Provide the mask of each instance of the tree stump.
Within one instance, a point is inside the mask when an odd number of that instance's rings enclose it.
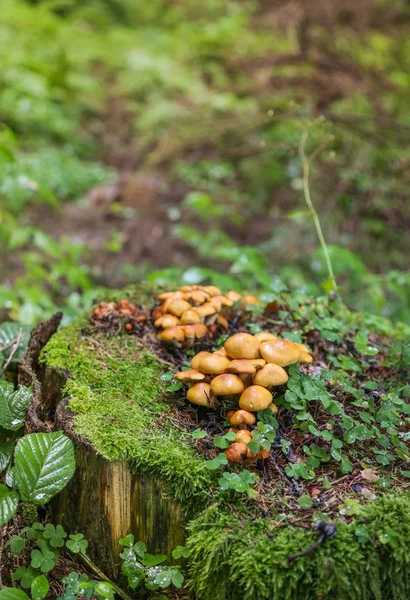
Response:
[[[20,382],[34,387],[34,397],[27,417],[27,428],[30,432],[60,430],[70,437],[75,445],[76,473],[67,486],[52,502],[53,520],[62,524],[69,533],[82,532],[89,541],[89,555],[108,574],[115,575],[118,569],[120,547],[117,541],[131,531],[137,540],[143,540],[151,552],[170,555],[173,548],[184,543],[188,511],[170,490],[163,478],[150,471],[149,465],[141,465],[138,476],[132,468],[132,455],[128,456],[129,460],[117,460],[121,453],[121,442],[117,443],[110,459],[110,449],[104,449],[76,431],[75,416],[69,405],[66,387],[84,386],[92,394],[93,390],[70,365],[70,361],[81,365],[82,351],[87,352],[87,361],[92,362],[102,351],[102,340],[93,346],[93,334],[86,333],[88,324],[82,321],[55,334],[60,317],[54,317],[52,321],[41,324],[33,332],[26,355],[20,365]],[[160,374],[164,369],[153,355],[148,354],[137,339],[124,336],[128,362],[135,362],[134,370],[139,368],[137,363],[141,357],[141,373],[149,372],[149,383],[145,382],[142,392],[147,402],[156,401],[160,394]],[[109,343],[111,365],[104,373],[109,375],[109,370],[124,359],[121,348],[122,342],[115,338],[115,345],[119,352],[119,358],[114,356],[113,345]],[[121,390],[121,381],[115,391],[117,399],[125,392],[131,410],[133,393],[139,390],[128,386],[125,378],[126,390]],[[117,422],[113,405],[109,403],[108,431],[112,432]],[[50,354],[59,356],[58,361],[49,360]],[[134,418],[142,412],[140,408],[133,413]],[[97,368],[92,377],[98,382]],[[87,421],[86,413],[82,425]],[[124,419],[124,412],[119,419]]]

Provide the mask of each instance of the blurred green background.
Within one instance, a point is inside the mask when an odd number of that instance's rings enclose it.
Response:
[[[344,301],[351,308],[375,313],[397,321],[408,322],[410,313],[410,201],[410,6],[406,0],[314,0],[229,1],[225,0],[9,0],[2,4],[0,21],[0,299],[3,315],[31,325],[63,306],[67,321],[92,300],[100,288],[123,286],[143,278],[165,284],[207,281],[225,287],[268,293],[287,288],[314,295],[323,294],[328,276],[312,219],[302,194],[302,168],[298,147],[305,131],[309,135],[305,149],[310,161],[310,193],[319,216]]]

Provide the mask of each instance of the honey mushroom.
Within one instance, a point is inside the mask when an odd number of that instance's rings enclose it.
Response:
[[[241,295],[231,290],[225,296],[217,286],[184,285],[179,290],[161,293],[157,298],[162,304],[156,307],[152,312],[155,327],[161,330],[157,333],[157,337],[160,341],[180,347],[191,347],[197,339],[201,339],[209,333],[213,335],[218,325],[225,330],[229,329],[229,319],[233,317],[231,309],[241,301]],[[181,330],[171,332],[163,335],[163,331],[171,327],[181,327],[185,336],[181,336]],[[245,296],[246,304],[258,302],[256,298],[249,296]],[[189,326],[194,324],[205,326],[195,330]]]
[[[269,409],[274,416],[279,410],[273,401],[272,388],[288,383],[288,375],[283,367],[298,361],[311,362],[312,358],[305,345],[278,338],[267,332],[262,332],[253,336],[247,333],[238,333],[228,338],[223,347],[214,352],[200,351],[191,360],[190,369],[177,374],[175,378],[185,383],[194,384],[188,391],[187,398],[190,402],[211,408],[219,405],[218,396],[238,404],[240,409],[226,413],[236,435],[235,441],[225,451],[228,460],[234,462],[244,461],[247,465],[259,459],[264,460],[270,456],[268,451],[261,449],[255,456],[247,446],[252,439],[252,433],[248,428],[256,423],[256,411]]]

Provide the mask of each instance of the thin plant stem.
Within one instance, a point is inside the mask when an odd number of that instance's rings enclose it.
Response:
[[[308,138],[308,132],[305,130],[300,140],[299,147],[299,154],[302,162],[303,170],[303,189],[305,201],[311,214],[316,230],[322,250],[324,256],[327,269],[329,275],[329,279],[332,285],[332,290],[336,292],[339,296],[339,293],[328,249],[323,233],[318,215],[315,209],[311,198],[309,184],[309,161],[304,150],[306,142]]]

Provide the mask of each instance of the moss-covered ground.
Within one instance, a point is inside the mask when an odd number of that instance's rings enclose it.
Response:
[[[409,562],[410,524],[409,469],[410,387],[407,383],[410,348],[404,329],[391,333],[391,324],[375,317],[351,313],[337,301],[278,296],[265,307],[243,316],[238,326],[253,332],[264,328],[310,345],[314,359],[312,366],[290,368],[288,387],[278,388],[274,400],[279,407],[278,419],[272,422],[276,432],[269,460],[250,468],[256,476],[256,498],[217,485],[223,469],[217,472],[206,469],[206,460],[219,454],[212,441],[225,430],[224,415],[185,405],[184,391],[169,387],[163,373],[176,370],[188,357],[180,352],[168,354],[158,348],[151,323],[147,323],[143,333],[128,335],[119,327],[110,327],[108,334],[95,327],[87,316],[57,333],[46,346],[42,358],[49,368],[68,374],[65,391],[75,416],[75,429],[109,460],[127,459],[133,472],[155,474],[165,481],[174,497],[196,506],[197,516],[189,523],[187,543],[190,550],[190,585],[198,599],[228,600],[232,598],[292,600],[326,598],[368,600],[404,600],[410,598]],[[309,547],[318,536],[314,526],[320,519],[334,522],[338,533],[311,553],[290,563],[287,558]],[[207,436],[193,440],[192,431],[201,427]],[[225,471],[241,473],[241,467],[224,467]]]

